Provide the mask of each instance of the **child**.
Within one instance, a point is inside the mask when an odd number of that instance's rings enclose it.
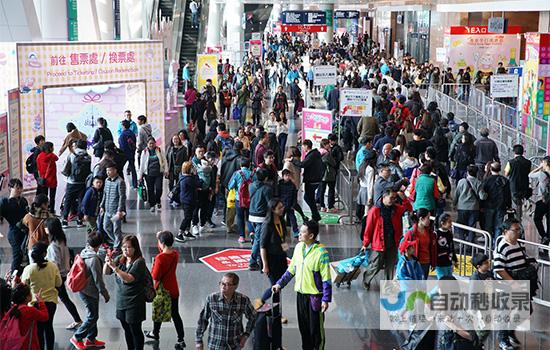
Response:
[[[98,230],[97,220],[99,213],[99,205],[101,201],[103,193],[103,179],[97,175],[93,179],[91,187],[87,189],[82,201],[82,212],[84,215],[84,219],[87,223],[86,227],[88,233]]]
[[[452,221],[450,213],[443,213],[439,218],[439,227],[436,232],[437,244],[437,264],[435,269],[438,280],[445,276],[452,276],[453,265],[458,266],[458,261],[454,250],[453,235],[451,230],[452,228]]]
[[[419,164],[418,159],[410,155],[411,153],[411,149],[407,147],[405,150],[405,158],[400,164],[406,177],[410,179],[414,170],[414,169],[418,168]]]
[[[121,251],[122,238],[121,225],[122,220],[126,213],[126,185],[124,179],[119,176],[116,164],[115,162],[109,162],[106,167],[107,173],[107,177],[105,181],[104,191],[99,209],[103,212],[103,220],[102,225],[106,233],[105,240],[109,247],[115,248],[114,256],[117,256]]]
[[[493,280],[493,274],[491,270],[491,265],[489,257],[485,254],[479,253],[472,258],[471,262],[475,269],[475,270],[471,276],[470,280]]]
[[[279,181],[278,187],[279,196],[285,207],[286,222],[290,222],[294,238],[298,238],[299,232],[296,217],[294,211],[294,207],[297,202],[297,197],[298,191],[291,178],[291,173],[287,168],[282,171],[282,180]]]
[[[190,232],[191,222],[193,217],[193,213],[198,201],[198,192],[197,190],[199,182],[197,177],[194,172],[195,170],[191,161],[187,161],[182,164],[182,173],[178,184],[180,187],[179,196],[180,194],[180,203],[184,213],[184,217],[180,225],[179,232],[175,239],[178,242],[182,243],[188,240],[193,240],[197,237]]]
[[[400,254],[396,270],[397,272],[396,279],[401,281],[410,280],[423,280],[425,279],[423,270],[416,256],[414,255],[417,247],[417,240],[403,240],[399,247]]]

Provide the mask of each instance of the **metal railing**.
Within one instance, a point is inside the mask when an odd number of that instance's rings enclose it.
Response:
[[[518,239],[519,243],[524,246],[527,252],[528,256],[535,258],[539,266],[538,272],[539,274],[539,288],[537,292],[537,296],[532,298],[534,303],[547,307],[550,307],[550,292],[548,288],[548,283],[546,283],[545,278],[550,270],[550,260],[548,260],[548,256],[550,256],[550,246],[528,241],[522,239]],[[498,247],[498,242],[504,238],[504,236],[499,236],[496,240],[496,244]],[[546,259],[541,259],[541,252],[546,257]]]
[[[355,192],[357,180],[356,174],[354,170],[349,167],[345,162],[341,162],[340,166],[339,175],[337,178],[337,194],[340,201],[345,205],[346,209],[346,214],[341,215],[339,219],[339,223],[349,225],[353,225],[357,223],[356,217],[354,212],[355,206]]]

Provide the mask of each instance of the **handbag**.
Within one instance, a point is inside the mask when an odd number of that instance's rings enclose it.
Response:
[[[171,297],[167,290],[163,286],[162,282],[160,282],[159,286],[156,290],[156,294],[153,300],[152,305],[152,318],[154,322],[169,322],[171,319]]]
[[[241,116],[241,111],[239,107],[238,106],[234,106],[232,113],[232,119],[235,120],[240,120]]]
[[[236,196],[236,191],[235,189],[231,189],[228,193],[227,198],[227,208],[235,208]]]
[[[144,180],[143,180],[139,182],[137,190],[139,198],[144,202],[147,202],[148,200],[148,194],[146,184]]]

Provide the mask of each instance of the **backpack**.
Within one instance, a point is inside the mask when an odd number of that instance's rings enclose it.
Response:
[[[74,159],[71,165],[71,170],[70,177],[76,182],[80,182],[85,183],[89,174],[91,173],[91,157],[86,153],[82,154],[76,154]]]
[[[29,350],[32,345],[32,332],[34,328],[35,322],[34,320],[25,335],[21,335],[19,324],[19,318],[10,315],[13,308],[17,308],[19,306],[13,306],[4,316],[0,323],[0,350],[21,350],[26,339],[30,336],[29,343]]]
[[[168,193],[168,197],[171,202],[180,203],[180,190],[181,192],[180,186],[181,182],[183,177],[179,179],[173,189]]]
[[[544,173],[546,177],[544,182],[540,184],[542,191],[542,199],[544,204],[546,205],[550,204],[550,175],[549,173],[545,171]]]
[[[76,255],[72,266],[67,276],[67,285],[70,290],[75,293],[83,290],[86,286],[88,282],[88,279],[86,271],[87,269],[84,259],[80,255]]]
[[[137,148],[136,141],[135,137],[132,137],[132,135],[128,135],[126,138],[126,142],[128,147],[131,151],[135,151]]]
[[[153,279],[150,272],[148,268],[146,266],[145,273],[145,301],[148,303],[152,303],[155,298],[156,294],[156,291],[155,291]]]
[[[221,137],[217,137],[217,141],[219,142],[220,148],[219,152],[223,152],[227,149],[229,149],[233,148],[234,142],[233,138],[230,137],[226,138]]]
[[[37,165],[37,156],[42,152],[38,151],[40,152],[32,152],[30,156],[26,159],[25,166],[27,173],[31,174],[35,174],[38,172]]]
[[[244,172],[242,170],[238,172],[242,178],[242,182],[238,190],[239,206],[239,207],[244,208],[249,208],[251,200],[250,199],[249,186],[252,182],[253,174],[251,174],[249,179],[246,179]]]

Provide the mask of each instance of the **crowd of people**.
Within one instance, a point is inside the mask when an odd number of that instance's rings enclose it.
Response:
[[[199,92],[188,82],[184,95],[186,110],[183,129],[171,136],[163,149],[158,145],[146,116],[140,115],[135,123],[131,111],[125,111],[115,136],[102,117],[91,141],[71,122],[59,153],[70,152],[61,172],[67,183],[59,213],[56,209],[57,161],[53,143],[38,135],[26,163],[26,170],[35,177],[37,189],[30,208],[19,179],[9,180],[10,195],[0,201],[0,214],[9,224],[8,237],[12,254],[9,276],[13,281],[10,306],[2,312],[19,319],[21,334],[31,333],[29,349],[53,349],[55,335],[52,324],[59,298],[75,320],[68,328],[76,331],[70,341],[78,349],[106,346],[97,337],[100,295],[107,304],[111,297],[103,279],[114,276],[116,283],[116,317],[120,322],[128,349],[142,349],[145,338],[159,341],[161,322],[172,319],[177,333],[176,348],[185,348],[183,323],[178,310],[180,292],[176,275],[180,255],[173,245],[198,239],[221,223],[227,232],[238,234],[238,244],[252,243],[249,269],[267,275],[271,286],[253,305],[248,297],[236,291],[240,276],[229,272],[220,280],[220,292],[209,295],[199,316],[195,340],[197,348],[203,348],[203,335],[209,326],[208,349],[243,348],[253,330],[258,311],[270,298],[279,303],[281,290],[296,276],[297,314],[303,349],[324,349],[323,315],[332,299],[328,252],[318,239],[323,212],[336,213],[336,185],[342,163],[356,168],[359,187],[356,206],[363,250],[370,250],[369,265],[362,282],[367,291],[382,268],[386,279],[427,279],[433,269],[439,279],[452,278],[457,259],[453,242],[454,237],[473,243],[478,238],[473,231],[452,229],[452,222],[481,227],[493,236],[495,278],[518,279],[515,273],[528,265],[524,248],[518,244],[522,205],[527,199],[536,203],[534,219],[543,244],[550,244],[550,157],[535,169],[523,155],[522,145],[513,146],[515,157],[503,162],[487,128],[480,130],[477,138],[470,132],[468,123],[455,121],[453,113],[443,114],[434,101],[425,106],[418,89],[428,83],[446,83],[446,76],[430,63],[418,64],[408,55],[398,63],[365,34],[357,43],[350,43],[349,36],[336,36],[332,42],[313,47],[309,35],[301,39],[285,34],[268,37],[263,60],[246,55],[243,65],[236,69],[227,61],[218,64],[219,87],[210,82]],[[299,118],[304,104],[303,86],[324,97],[326,108],[338,116],[340,88],[364,88],[373,90],[374,115],[361,118],[336,118],[335,131],[318,143],[302,138],[297,145],[287,144],[291,120]],[[153,214],[161,210],[165,194],[172,208],[184,212],[178,230],[157,232],[158,250],[151,271],[147,268],[138,237],[121,232],[127,217],[127,193],[135,189]],[[305,72],[302,56],[308,55],[311,67],[328,64],[338,66],[337,82],[320,90],[313,79],[312,68]],[[88,278],[77,294],[86,309],[83,321],[64,287],[70,283],[75,264],[86,271]],[[74,223],[88,231],[86,247],[73,259],[63,231]],[[513,332],[499,332],[500,349],[509,350],[519,344]],[[487,256],[475,256],[476,279],[489,275]],[[153,331],[142,332],[147,302],[153,302]],[[286,266],[292,245],[294,249],[291,264]],[[239,124],[236,131],[229,130],[234,121]],[[165,178],[168,182],[168,192],[163,194]],[[301,189],[307,212],[299,199]],[[26,306],[33,299],[37,308]],[[409,86],[405,96],[401,85]],[[448,213],[455,208],[456,218]]]

